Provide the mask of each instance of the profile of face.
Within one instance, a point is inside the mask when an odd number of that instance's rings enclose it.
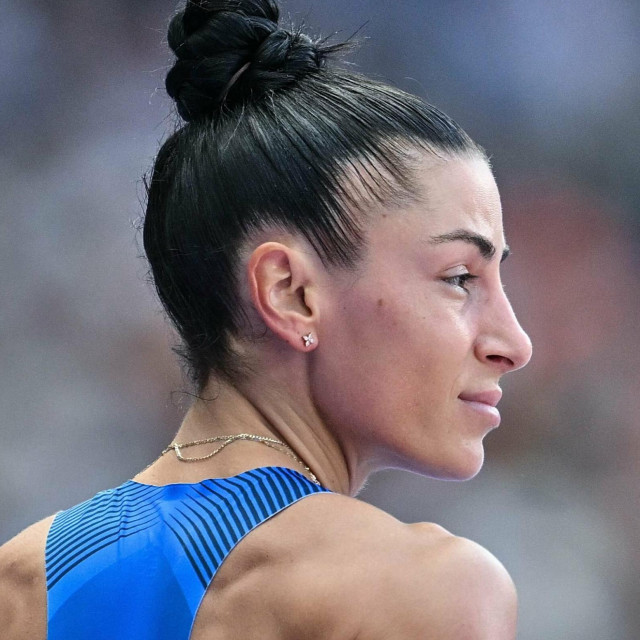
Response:
[[[483,158],[451,158],[445,161],[426,161],[418,177],[422,203],[383,213],[370,223],[366,253],[358,269],[333,278],[330,294],[324,298],[312,373],[313,399],[346,455],[353,470],[364,475],[377,468],[398,467],[441,478],[467,479],[479,472],[484,459],[483,438],[501,422],[496,406],[501,396],[499,381],[504,374],[523,367],[531,357],[531,342],[517,321],[501,283],[500,264],[508,252],[503,231],[500,197],[490,168]]]

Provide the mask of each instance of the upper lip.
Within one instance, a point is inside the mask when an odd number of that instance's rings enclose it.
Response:
[[[499,388],[489,390],[473,392],[463,392],[458,397],[462,400],[472,402],[478,402],[495,407],[502,397],[502,390]]]

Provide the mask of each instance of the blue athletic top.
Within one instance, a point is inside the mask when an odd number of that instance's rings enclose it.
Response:
[[[201,601],[216,572],[232,549],[244,536],[269,518],[306,496],[329,490],[313,483],[297,471],[279,467],[265,467],[245,472],[233,477],[207,480],[192,484],[175,484],[159,487],[128,481],[119,487],[101,492],[89,500],[56,515],[48,535],[46,547],[46,566],[48,601],[48,640],[188,640]]]

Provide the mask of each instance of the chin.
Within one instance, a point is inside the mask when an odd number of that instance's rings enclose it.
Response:
[[[474,438],[470,439],[460,439],[456,444],[448,442],[440,446],[435,442],[430,443],[418,450],[414,448],[406,450],[400,455],[396,455],[380,468],[393,468],[408,471],[419,475],[443,480],[456,481],[465,481],[473,478],[481,471],[484,461],[484,446],[481,438]]]
[[[437,479],[452,481],[466,481],[475,477],[481,471],[484,461],[484,449],[481,443],[479,448],[459,450],[449,458],[441,461],[440,465],[434,466],[430,465],[428,469],[411,469],[418,473]]]
[[[482,463],[472,468],[457,469],[451,473],[446,475],[439,476],[439,479],[453,481],[460,481],[458,482],[467,481],[473,479],[480,471],[482,467]]]

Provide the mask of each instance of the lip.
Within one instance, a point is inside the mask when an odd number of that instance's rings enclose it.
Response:
[[[496,407],[502,396],[502,391],[499,389],[490,390],[475,392],[466,392],[459,395],[458,397],[467,407],[489,419],[492,428],[498,427],[501,421],[501,417],[500,413]]]
[[[495,389],[475,392],[463,392],[458,396],[462,401],[477,403],[482,403],[495,408],[499,402],[502,396],[502,391],[499,387]]]

